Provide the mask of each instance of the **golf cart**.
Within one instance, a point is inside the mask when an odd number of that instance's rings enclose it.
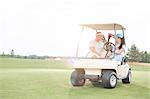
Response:
[[[105,88],[115,88],[117,84],[117,80],[123,80],[121,81],[125,84],[129,84],[131,81],[131,69],[127,62],[125,58],[123,58],[121,64],[117,64],[119,63],[114,59],[115,53],[114,55],[115,49],[115,43],[113,42],[111,42],[109,35],[107,41],[104,45],[103,48],[105,49],[106,53],[104,58],[98,58],[82,57],[78,57],[79,48],[79,44],[78,46],[76,56],[77,57],[75,61],[73,66],[74,70],[71,75],[71,84],[74,86],[82,86],[86,83],[85,82],[87,78],[92,84],[94,86],[102,85]],[[117,31],[121,31],[124,38],[124,32],[125,28],[122,25],[113,23],[114,24],[81,24],[81,28],[82,27],[87,29],[88,28],[93,30],[97,32],[98,31],[111,31],[115,36],[117,33]],[[111,57],[109,57],[107,56],[110,51],[113,53]],[[114,40],[115,42],[115,38],[113,38]]]

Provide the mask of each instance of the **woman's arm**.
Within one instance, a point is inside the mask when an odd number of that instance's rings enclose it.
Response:
[[[120,54],[125,53],[125,47],[123,45],[121,49],[117,48],[115,52],[115,53],[119,55]]]

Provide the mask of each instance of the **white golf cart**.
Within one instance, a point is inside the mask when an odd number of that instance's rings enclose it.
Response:
[[[71,77],[71,84],[74,86],[82,86],[86,83],[85,82],[87,78],[92,84],[92,85],[97,86],[101,84],[104,88],[115,88],[117,84],[117,80],[122,80],[123,83],[130,83],[131,77],[131,69],[127,62],[126,63],[126,59],[124,57],[123,59],[121,63],[122,64],[118,64],[118,62],[114,60],[114,56],[115,54],[112,54],[112,57],[108,57],[107,55],[110,51],[113,53],[115,52],[115,44],[113,43],[109,40],[111,38],[108,38],[108,41],[104,44],[104,48],[106,52],[106,54],[104,58],[98,58],[82,57],[78,57],[78,52],[79,48],[77,48],[77,57],[74,63],[73,68],[76,69],[72,72]],[[117,31],[121,31],[123,34],[124,37],[124,32],[125,28],[122,25],[118,24],[83,24],[81,25],[84,29],[84,27],[94,30],[99,31],[113,31],[113,34],[116,35]],[[115,37],[114,40],[115,42]],[[114,50],[112,50],[113,48]]]

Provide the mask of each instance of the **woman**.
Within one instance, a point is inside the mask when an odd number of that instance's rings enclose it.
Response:
[[[124,38],[122,34],[117,34],[116,37],[116,42],[115,46],[116,44],[115,56],[115,60],[121,62],[122,62],[123,58],[125,55],[125,42]]]

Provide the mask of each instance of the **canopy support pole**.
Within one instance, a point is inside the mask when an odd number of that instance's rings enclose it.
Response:
[[[125,41],[124,36],[125,38],[124,33],[124,28],[122,28],[123,37],[124,43],[125,44],[126,44]]]
[[[77,58],[78,56],[79,49],[80,37],[79,38],[77,45],[76,56]],[[79,35],[81,36],[82,33],[84,29],[84,27],[82,27],[81,32],[81,34]]]

